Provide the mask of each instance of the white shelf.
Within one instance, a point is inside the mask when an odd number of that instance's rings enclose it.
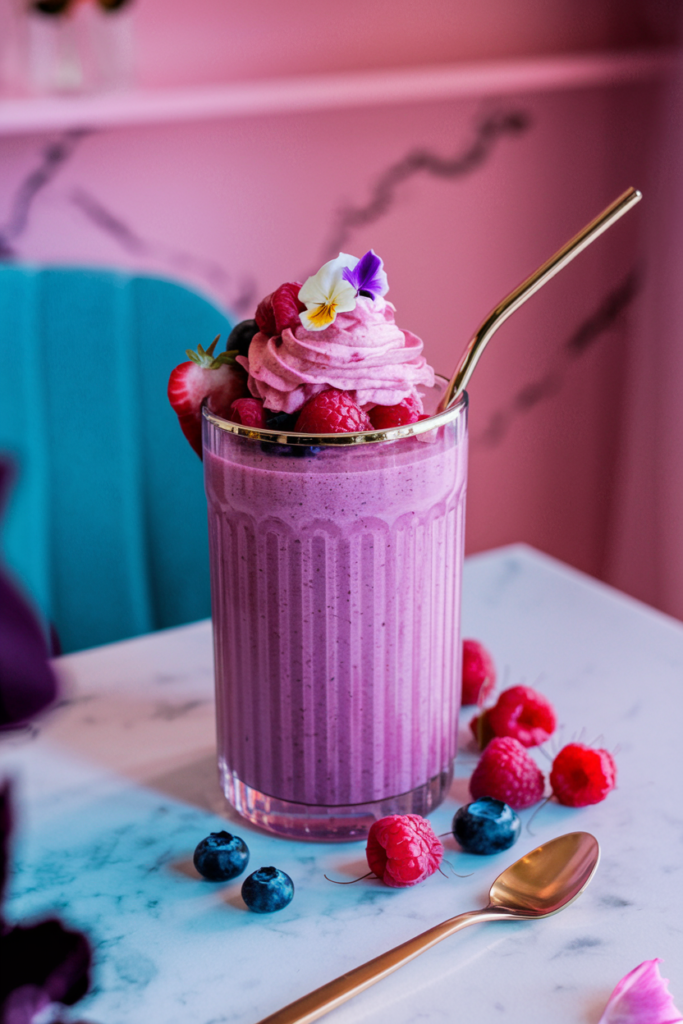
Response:
[[[380,71],[294,77],[158,90],[134,90],[110,94],[25,98],[0,98],[0,136],[76,128],[94,128],[235,117],[373,105],[381,105],[478,96],[490,96],[622,85],[666,78],[676,64],[677,53],[662,49],[634,52],[585,54]]]

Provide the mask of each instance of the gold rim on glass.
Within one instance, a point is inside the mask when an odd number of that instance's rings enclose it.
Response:
[[[388,442],[423,434],[436,429],[456,419],[467,405],[467,392],[462,392],[458,399],[446,409],[417,422],[388,429],[319,435],[293,432],[284,432],[262,428],[257,428],[235,423],[211,412],[206,405],[202,409],[204,418],[215,427],[237,436],[275,444],[292,446],[327,447],[356,446],[364,444]],[[437,375],[437,380],[445,385],[448,381]]]

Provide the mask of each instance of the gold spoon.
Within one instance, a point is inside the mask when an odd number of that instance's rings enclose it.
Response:
[[[505,320],[556,274],[638,202],[643,195],[634,188],[629,188],[496,306],[480,326],[469,343],[442,398],[437,411],[441,412],[453,404],[465,388],[478,361],[487,343]]]
[[[511,920],[517,921],[542,919],[557,913],[576,900],[588,884],[597,868],[600,856],[599,844],[593,836],[584,832],[574,832],[558,837],[538,847],[506,869],[494,882],[489,893],[489,903],[484,909],[461,914],[434,927],[326,984],[262,1020],[259,1024],[308,1024],[374,984],[437,943],[468,925],[490,921]]]

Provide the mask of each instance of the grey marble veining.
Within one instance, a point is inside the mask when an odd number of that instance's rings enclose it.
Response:
[[[9,912],[16,920],[54,912],[89,932],[96,948],[95,990],[70,1016],[104,1024],[249,1024],[342,972],[453,914],[483,904],[492,878],[527,849],[565,831],[584,829],[598,836],[604,855],[595,880],[577,903],[559,916],[534,924],[496,924],[473,928],[451,938],[329,1016],[330,1021],[399,1024],[461,1020],[595,1024],[617,979],[645,959],[660,956],[680,1006],[683,1001],[683,930],[679,921],[683,828],[679,709],[683,670],[683,626],[527,548],[515,547],[472,558],[465,569],[464,632],[490,645],[506,685],[535,684],[556,703],[560,731],[548,745],[550,753],[578,736],[617,751],[618,787],[603,804],[582,810],[545,805],[512,851],[490,858],[467,856],[446,838],[446,871],[409,890],[390,890],[374,879],[337,887],[323,876],[348,880],[365,872],[363,844],[303,844],[271,837],[238,820],[222,805],[214,769],[210,627],[205,623],[62,658],[66,700],[36,730],[3,738],[0,748],[3,769],[14,777],[20,801]],[[195,877],[190,856],[200,837],[225,825],[226,816],[251,847],[250,869],[273,863],[293,876],[297,895],[288,909],[269,917],[248,913],[239,898],[240,881],[216,886]],[[447,832],[454,810],[467,799],[467,778],[477,760],[467,741],[467,714],[463,716],[461,753],[450,798],[431,818],[437,833]],[[550,765],[539,750],[534,756],[546,771]]]

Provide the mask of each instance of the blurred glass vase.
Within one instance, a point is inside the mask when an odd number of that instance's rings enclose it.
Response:
[[[124,89],[131,85],[133,74],[132,0],[22,0],[25,44],[25,85],[31,92],[48,93],[91,92]]]

